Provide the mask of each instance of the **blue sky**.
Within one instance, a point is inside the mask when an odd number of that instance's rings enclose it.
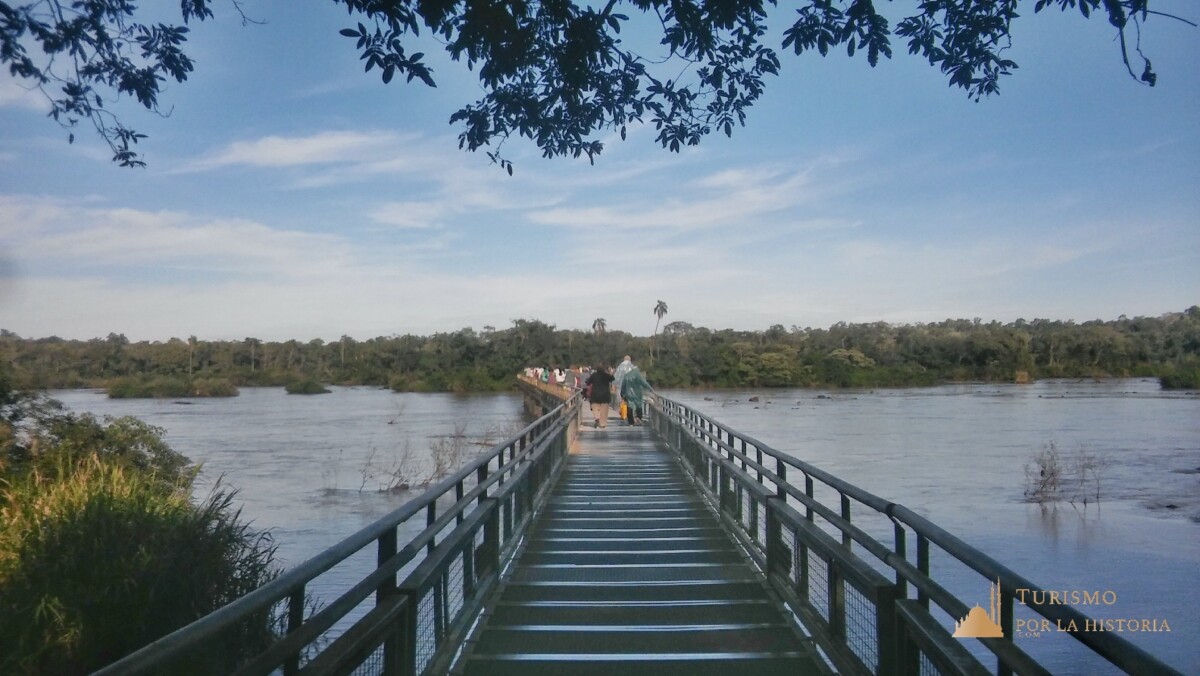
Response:
[[[860,58],[782,55],[783,72],[732,139],[717,135],[678,155],[660,149],[650,128],[633,128],[626,143],[613,138],[593,167],[584,160],[543,160],[534,145],[514,138],[502,150],[517,166],[511,178],[480,153],[460,152],[449,115],[481,94],[472,74],[459,64],[434,60],[437,89],[364,75],[352,41],[337,34],[352,21],[333,3],[246,0],[247,13],[267,23],[245,26],[219,1],[217,20],[194,25],[188,50],[198,63],[191,80],[164,93],[167,119],[124,107],[125,121],[146,134],[144,171],[116,168],[97,139],[81,129],[74,144],[44,116],[44,104],[0,74],[0,326],[25,336],[87,338],[121,332],[132,339],[355,338],[511,325],[519,317],[585,330],[600,316],[611,328],[649,336],[656,300],[669,304],[668,321],[747,329],[870,321],[919,322],[950,318],[1103,320],[1181,310],[1200,300],[1200,29],[1152,16],[1141,42],[1160,77],[1153,90],[1128,78],[1108,22],[1049,12],[1017,20],[1011,57],[1021,65],[996,97],[975,103],[898,43],[896,57],[872,69]],[[1198,4],[1177,0],[1155,5],[1200,21]]]

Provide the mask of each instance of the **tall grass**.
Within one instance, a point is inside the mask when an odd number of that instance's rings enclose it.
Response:
[[[79,674],[91,672],[252,590],[278,575],[274,546],[268,534],[251,530],[232,506],[234,492],[217,488],[200,504],[191,502],[185,482],[170,485],[148,472],[104,461],[94,454],[49,477],[37,471],[0,485],[0,634],[0,674]],[[241,627],[222,642],[222,650],[191,656],[172,673],[227,673],[244,655],[264,647],[273,635],[273,619],[264,615]]]

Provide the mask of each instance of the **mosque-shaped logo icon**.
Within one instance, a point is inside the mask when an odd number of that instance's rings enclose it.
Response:
[[[990,610],[986,611],[977,604],[961,621],[955,623],[955,629],[953,636],[959,638],[1004,638],[1003,630],[999,625],[1000,585],[999,578],[995,584],[990,586],[989,594],[990,604]]]

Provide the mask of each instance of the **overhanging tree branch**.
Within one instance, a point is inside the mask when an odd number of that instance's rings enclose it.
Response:
[[[657,143],[672,151],[696,144],[715,129],[730,136],[782,66],[775,50],[763,43],[769,13],[782,12],[760,0],[608,0],[600,11],[571,0],[333,0],[358,21],[340,33],[354,40],[367,72],[377,69],[384,84],[399,76],[437,86],[423,51],[408,51],[427,29],[436,45],[477,72],[484,95],[450,115],[450,123],[460,125],[459,146],[472,151],[489,146],[488,156],[511,174],[512,164],[499,155],[499,146],[514,135],[532,140],[546,156],[597,157],[604,149],[598,135],[617,130],[624,139],[629,124],[648,123],[657,131]],[[133,0],[41,0],[17,6],[0,0],[0,63],[7,64],[13,76],[42,91],[51,105],[50,116],[71,133],[81,120],[88,119],[122,166],[144,166],[134,147],[144,136],[124,126],[112,107],[126,96],[160,115],[158,97],[166,81],[184,82],[194,65],[182,48],[189,34],[186,24],[211,18],[213,0],[179,0],[183,26],[136,23]],[[863,53],[870,66],[892,56],[892,36],[907,40],[909,53],[922,56],[974,100],[999,93],[999,81],[1018,67],[1003,55],[1009,49],[1018,0],[963,3],[959,0],[922,0],[915,14],[892,22],[869,0],[801,0],[780,47],[797,55],[843,47],[850,57]],[[1158,77],[1141,48],[1141,27],[1151,14],[1197,25],[1184,19],[1149,9],[1149,0],[1036,0],[1035,13],[1048,8],[1106,16],[1117,32],[1122,62],[1134,80],[1153,86]],[[622,43],[621,30],[631,17],[616,11],[622,3],[654,22],[667,57],[661,61],[635,52]],[[246,16],[240,0],[228,0],[245,23],[258,23]],[[1137,76],[1132,54],[1142,61],[1142,73]]]

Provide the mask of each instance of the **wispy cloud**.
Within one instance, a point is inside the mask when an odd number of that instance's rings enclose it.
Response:
[[[173,211],[153,211],[91,205],[62,200],[10,197],[0,197],[0,220],[12,225],[6,247],[27,261],[50,263],[59,269],[95,268],[110,267],[110,273],[132,266],[174,267],[228,272],[236,270],[254,275],[318,271],[343,262],[351,256],[350,247],[336,236],[275,229],[250,220],[204,218]]]
[[[623,230],[665,230],[681,232],[730,227],[765,227],[767,223],[785,220],[795,229],[797,224],[808,226],[834,223],[806,218],[796,210],[826,192],[829,188],[816,185],[808,170],[787,170],[769,167],[751,167],[740,169],[730,169],[680,183],[664,180],[657,183],[662,188],[616,205],[588,205],[576,207],[559,207],[535,211],[529,216],[536,223],[576,228],[606,227]]]
[[[35,88],[30,88],[15,79],[6,71],[0,73],[0,108],[9,107],[37,111],[47,111],[50,107],[41,92]]]
[[[405,228],[428,228],[438,226],[449,210],[448,204],[436,202],[404,201],[395,201],[381,204],[368,214],[373,221],[384,224]]]
[[[185,165],[185,170],[201,171],[233,166],[268,167],[292,167],[334,164],[360,164],[380,161],[388,151],[404,141],[405,136],[386,132],[326,131],[306,136],[269,136],[251,140],[233,142],[209,156]]]

